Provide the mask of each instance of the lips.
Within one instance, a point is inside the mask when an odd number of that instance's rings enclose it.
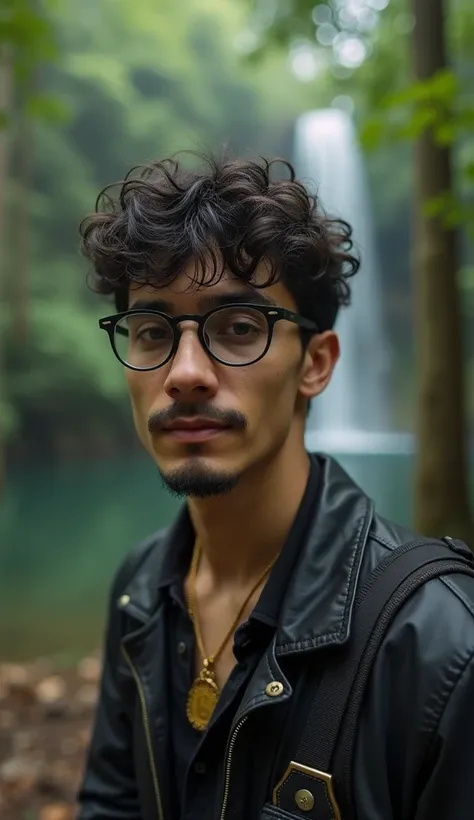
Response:
[[[202,418],[195,418],[193,419],[178,419],[163,428],[164,432],[172,438],[184,442],[195,442],[204,441],[214,437],[230,429],[229,426],[214,420]]]
[[[168,431],[181,430],[214,429],[224,429],[227,425],[217,421],[203,418],[186,419],[178,419],[163,428]]]

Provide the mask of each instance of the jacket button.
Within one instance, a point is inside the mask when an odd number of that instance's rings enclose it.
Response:
[[[123,607],[127,606],[130,602],[130,596],[127,594],[123,594],[119,599],[119,604],[122,608]]]
[[[309,790],[305,789],[299,789],[295,794],[295,801],[297,806],[301,811],[306,812],[310,811],[314,806],[314,796]]]
[[[278,681],[273,681],[267,685],[265,691],[268,697],[277,697],[281,695],[284,691],[284,687],[282,683]]]

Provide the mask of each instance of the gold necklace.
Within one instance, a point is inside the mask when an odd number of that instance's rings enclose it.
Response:
[[[210,720],[217,703],[220,692],[214,670],[215,663],[222,653],[229,640],[233,635],[241,619],[243,613],[250,599],[272,568],[276,558],[266,567],[246,597],[217,651],[213,655],[207,656],[204,646],[199,621],[197,616],[196,595],[196,577],[200,554],[200,547],[196,543],[192,560],[189,578],[189,596],[188,609],[195,631],[197,646],[203,661],[202,670],[192,684],[188,694],[186,713],[189,723],[197,730],[204,731]]]

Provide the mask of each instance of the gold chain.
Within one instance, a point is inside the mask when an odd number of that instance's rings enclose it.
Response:
[[[201,550],[199,545],[196,541],[189,575],[188,610],[194,627],[198,649],[203,661],[203,667],[199,675],[193,683],[189,693],[187,707],[187,715],[190,722],[196,729],[202,731],[206,728],[216,704],[219,694],[219,689],[215,678],[214,665],[238,626],[247,605],[251,598],[272,568],[276,560],[277,555],[261,574],[256,582],[246,597],[224,638],[217,650],[213,655],[208,656],[205,650],[197,612],[196,597],[196,578]]]

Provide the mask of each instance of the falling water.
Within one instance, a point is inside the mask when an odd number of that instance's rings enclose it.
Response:
[[[356,248],[362,262],[360,271],[352,281],[351,307],[340,311],[336,326],[341,345],[341,355],[330,384],[324,393],[314,401],[307,425],[307,438],[314,444],[329,449],[379,449],[381,439],[390,440],[391,423],[387,392],[388,348],[384,330],[378,266],[375,248],[373,223],[363,159],[350,116],[338,108],[305,113],[296,123],[293,161],[297,175],[312,193],[317,193],[320,203],[328,215],[342,218],[351,224]]]

